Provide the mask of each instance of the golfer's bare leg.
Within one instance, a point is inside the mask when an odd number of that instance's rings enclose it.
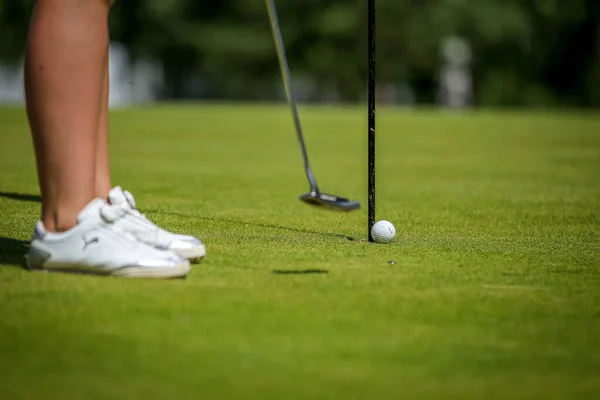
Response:
[[[109,79],[108,56],[104,67],[103,80],[98,129],[96,139],[96,154],[95,177],[95,193],[96,197],[102,198],[106,199],[108,194],[112,187],[111,183],[109,161],[108,142],[109,120],[108,116],[109,92]]]
[[[75,226],[78,212],[96,196],[96,141],[101,103],[103,76],[107,56],[108,42],[107,19],[111,0],[38,0],[32,18],[26,54],[25,83],[28,115],[35,148],[39,181],[42,197],[42,221],[48,231],[63,231]]]

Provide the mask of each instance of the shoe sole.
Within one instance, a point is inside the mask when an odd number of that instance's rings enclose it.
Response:
[[[190,271],[190,267],[189,263],[179,264],[179,265],[167,268],[160,268],[152,267],[154,268],[142,267],[125,267],[117,270],[111,275],[120,277],[133,278],[160,279],[181,278],[187,276]]]
[[[128,278],[149,279],[166,279],[185,278],[190,271],[190,265],[186,262],[174,266],[162,268],[156,267],[151,267],[128,266],[109,270],[89,268],[89,266],[73,265],[56,265],[39,267],[31,265],[27,262],[27,266],[30,270],[35,271],[66,273],[92,275],[108,276]]]

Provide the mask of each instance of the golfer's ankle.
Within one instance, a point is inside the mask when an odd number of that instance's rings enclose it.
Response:
[[[77,223],[78,210],[72,210],[74,209],[56,207],[48,210],[44,210],[43,214],[41,219],[45,229],[49,232],[64,232],[73,228]]]
[[[103,199],[107,201],[108,201],[108,195],[111,189],[110,185],[105,185],[101,187],[97,187],[95,192],[96,194],[96,196],[95,197]]]

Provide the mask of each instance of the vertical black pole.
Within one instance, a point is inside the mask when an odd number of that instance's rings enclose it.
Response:
[[[376,73],[376,61],[375,42],[376,38],[375,21],[375,0],[368,0],[368,56],[369,60],[368,67],[368,236],[369,242],[374,242],[371,232],[371,230],[375,222],[375,135],[375,95]]]

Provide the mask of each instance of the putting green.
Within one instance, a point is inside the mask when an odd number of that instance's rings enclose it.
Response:
[[[199,235],[207,245],[208,257],[183,281],[143,281],[29,272],[20,268],[31,230],[39,214],[37,180],[25,115],[22,109],[0,109],[0,372],[0,398],[5,399],[151,399],[248,398],[265,399],[532,398],[555,399],[596,399],[600,390],[600,118],[591,114],[486,112],[457,114],[379,108],[377,125],[377,218],[393,221],[399,236],[391,245],[366,244],[366,209],[345,214],[313,209],[296,199],[308,189],[289,112],[285,106],[166,105],[112,112],[111,157],[115,182],[132,191],[147,216],[169,229]],[[311,160],[322,190],[366,202],[366,114],[364,108],[322,108],[301,108]]]

